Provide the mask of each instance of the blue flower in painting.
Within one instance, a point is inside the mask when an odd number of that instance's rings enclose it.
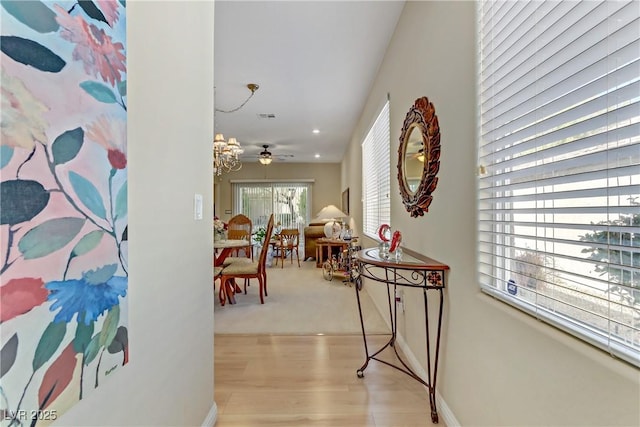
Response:
[[[128,281],[127,277],[113,276],[118,267],[114,264],[83,273],[82,279],[48,282],[45,286],[50,292],[48,300],[53,301],[50,311],[61,310],[55,315],[54,322],[70,322],[75,314],[77,314],[77,323],[83,322],[87,325],[96,320],[103,313],[119,303],[118,297],[125,297]]]

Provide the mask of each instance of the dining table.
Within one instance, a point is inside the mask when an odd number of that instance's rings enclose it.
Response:
[[[224,240],[220,240],[214,241],[214,267],[222,267],[226,258],[236,249],[245,249],[245,251],[251,251],[252,245],[251,241],[242,239],[226,239]],[[220,294],[220,300],[221,304],[224,304],[225,295],[231,305],[235,303],[235,293],[242,291],[234,280],[233,284],[225,283],[221,283],[222,291]]]
[[[225,260],[233,250],[240,249],[244,249],[250,252],[252,245],[251,241],[242,239],[228,239],[222,240],[214,241],[214,266],[222,266]]]

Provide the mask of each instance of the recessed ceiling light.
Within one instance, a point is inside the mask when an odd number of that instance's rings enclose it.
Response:
[[[316,158],[320,158],[320,154],[315,154],[314,158],[315,157]]]
[[[313,129],[313,131],[311,131],[315,134],[319,134],[320,133],[319,129]]]

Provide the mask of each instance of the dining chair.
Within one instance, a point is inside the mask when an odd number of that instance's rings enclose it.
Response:
[[[298,229],[283,229],[279,235],[279,239],[274,246],[277,254],[276,261],[276,266],[279,258],[281,261],[281,268],[283,268],[285,259],[289,255],[291,259],[291,263],[293,263],[293,253],[295,252],[299,268],[300,267],[299,256],[299,237],[300,233]]]
[[[227,238],[230,240],[246,240],[248,246],[243,248],[234,249],[232,252],[232,257],[240,257],[239,251],[243,251],[243,258],[249,260],[253,259],[252,253],[251,240],[251,232],[243,229],[231,229],[227,231]]]
[[[269,246],[268,243],[264,243],[262,247],[257,261],[249,262],[235,262],[223,268],[220,278],[222,286],[227,293],[228,299],[233,304],[235,299],[233,296],[234,282],[237,279],[258,279],[260,300],[261,304],[264,304],[264,296],[268,296],[267,285],[266,260]],[[274,221],[272,213],[269,219],[267,226],[265,237],[265,242],[269,241],[273,231]],[[247,293],[248,280],[245,280],[244,293]]]
[[[245,239],[250,242],[251,241],[252,227],[252,220],[243,214],[234,215],[228,222],[227,227],[227,238],[240,240]],[[252,250],[244,248],[244,255],[248,258],[253,259]],[[234,256],[238,256],[240,249],[234,250]]]
[[[218,266],[214,266],[213,280],[214,290],[214,294],[215,292],[216,281],[219,280],[223,269],[223,267]],[[222,305],[224,305],[223,300],[224,296],[224,292],[223,287],[221,282],[220,287],[219,294],[219,298],[221,302]]]

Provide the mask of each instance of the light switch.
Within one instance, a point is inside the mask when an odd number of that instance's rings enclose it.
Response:
[[[195,194],[194,197],[194,219],[197,220],[202,220],[203,218],[203,196],[200,194]]]

